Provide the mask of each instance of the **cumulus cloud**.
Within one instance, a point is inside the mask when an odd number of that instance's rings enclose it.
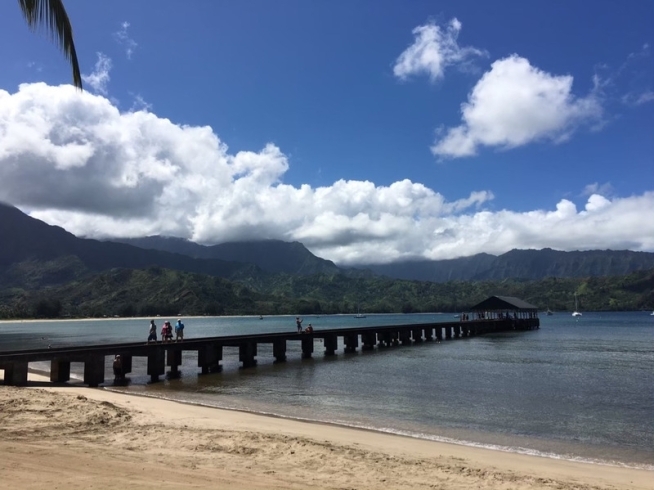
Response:
[[[443,157],[462,157],[475,155],[480,146],[498,147],[506,149],[513,148],[540,140],[565,141],[580,125],[595,124],[602,118],[602,105],[597,95],[592,92],[587,97],[575,97],[572,93],[573,77],[568,75],[552,75],[532,66],[527,59],[513,55],[506,58],[495,61],[473,88],[466,102],[461,105],[462,124],[446,131],[443,136],[439,137],[432,148],[434,154]]]
[[[127,31],[130,26],[130,23],[125,21],[121,23],[121,27],[118,31],[113,33],[113,36],[117,43],[121,45],[125,50],[126,56],[130,61],[135,49],[138,47],[138,43],[132,39],[129,35]]]
[[[272,143],[257,151],[230,152],[226,144],[208,127],[179,125],[146,110],[121,112],[103,96],[78,91],[68,85],[55,87],[37,83],[21,85],[15,94],[0,90],[0,200],[18,206],[33,216],[82,236],[101,238],[160,234],[187,238],[207,244],[238,240],[273,238],[302,241],[313,253],[344,265],[414,258],[444,259],[481,252],[501,253],[513,248],[628,248],[636,250],[654,250],[653,192],[625,198],[611,198],[599,194],[602,186],[597,186],[580,212],[572,201],[562,200],[555,209],[524,212],[486,210],[486,206],[493,198],[491,191],[479,190],[462,199],[448,202],[441,194],[421,184],[405,180],[381,187],[369,181],[340,180],[324,187],[293,186],[283,182],[290,163],[286,155]]]
[[[97,61],[91,74],[88,75],[82,74],[82,78],[85,84],[90,85],[95,92],[105,95],[107,94],[107,85],[110,80],[110,76],[109,74],[112,67],[112,60],[101,52],[97,52]]]
[[[444,28],[433,23],[417,27],[412,31],[415,37],[414,43],[405,50],[397,59],[393,69],[395,75],[403,80],[414,74],[427,74],[433,82],[442,78],[447,67],[453,65],[468,65],[474,58],[487,55],[487,52],[471,47],[460,47],[457,41],[462,25],[458,19],[454,18]]]

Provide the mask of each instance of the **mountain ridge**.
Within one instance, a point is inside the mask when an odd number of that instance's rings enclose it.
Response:
[[[590,277],[623,275],[642,270],[654,269],[654,253],[648,252],[601,250],[564,252],[550,249],[534,250],[513,250],[497,256],[484,253],[449,260],[401,262],[390,264],[367,264],[364,269],[338,267],[334,262],[315,256],[302,243],[271,240],[231,242],[210,246],[201,245],[180,238],[149,237],[137,239],[126,239],[129,243],[80,238],[57,226],[53,226],[31,217],[14,207],[0,204],[0,279],[13,282],[18,279],[17,264],[32,261],[45,263],[66,257],[71,269],[82,275],[85,268],[95,272],[117,268],[140,269],[154,266],[254,283],[267,274],[287,274],[291,276],[309,276],[315,274],[342,274],[352,277],[368,277],[374,274],[399,279],[436,282],[501,280],[506,279],[537,280],[549,277]],[[50,280],[55,281],[57,277],[71,277],[61,270],[61,261],[51,269]],[[39,267],[33,264],[29,269],[33,272]]]
[[[558,251],[550,248],[539,249],[515,249],[500,255],[481,253],[472,256],[441,260],[421,260],[397,262],[390,264],[364,264],[346,268],[312,254],[299,242],[284,242],[280,240],[268,240],[245,242],[230,242],[209,246],[201,245],[181,238],[158,236],[118,239],[122,243],[129,243],[139,247],[187,253],[195,257],[208,257],[254,263],[267,271],[304,275],[299,265],[290,265],[295,260],[301,261],[302,257],[294,259],[290,247],[296,247],[315,258],[312,267],[308,268],[313,273],[336,273],[355,270],[368,270],[375,274],[397,279],[442,282],[457,280],[492,280],[513,279],[536,280],[548,277],[588,277],[624,275],[632,272],[654,268],[654,253],[623,250]],[[283,269],[272,267],[260,260],[264,249],[274,246],[284,251],[289,265]]]

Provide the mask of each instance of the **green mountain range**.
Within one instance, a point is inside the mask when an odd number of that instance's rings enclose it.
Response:
[[[462,259],[385,266],[386,271],[372,266],[368,270],[339,268],[333,263],[315,256],[301,244],[275,240],[223,244],[207,247],[180,239],[151,237],[117,243],[78,238],[62,229],[31,218],[12,206],[0,205],[0,318],[79,316],[131,316],[217,314],[305,314],[354,313],[358,306],[366,312],[462,311],[494,293],[520,297],[543,308],[564,310],[573,308],[573,294],[577,293],[583,310],[613,310],[654,309],[654,254],[623,251],[558,252],[551,250],[515,250],[497,257],[484,254]]]

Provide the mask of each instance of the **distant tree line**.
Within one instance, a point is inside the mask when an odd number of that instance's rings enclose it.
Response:
[[[63,285],[29,289],[13,288],[0,292],[0,318],[113,317],[199,315],[229,315],[330,314],[373,313],[462,312],[492,295],[516,296],[543,309],[570,311],[574,306],[574,293],[578,296],[581,310],[592,311],[654,310],[654,270],[638,272],[625,276],[578,278],[550,278],[538,281],[515,280],[436,283],[421,281],[395,280],[377,276],[352,278],[341,274],[304,276],[274,275],[254,282],[247,278],[240,282],[202,275],[157,268],[142,270],[118,269],[69,282]]]

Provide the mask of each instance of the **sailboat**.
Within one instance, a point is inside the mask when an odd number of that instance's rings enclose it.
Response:
[[[357,314],[353,317],[359,319],[366,318],[366,315],[360,313],[359,306],[357,306]]]
[[[547,316],[552,316],[554,314],[549,308],[548,306],[546,313]]]
[[[575,309],[572,314],[573,317],[578,317],[582,316],[582,313],[578,311],[578,306],[577,295],[575,292]]]

